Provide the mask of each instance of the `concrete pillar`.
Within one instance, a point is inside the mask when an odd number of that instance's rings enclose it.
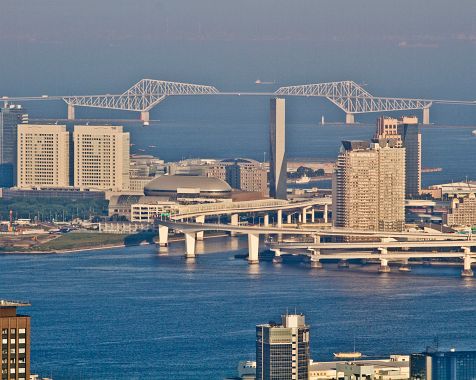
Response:
[[[248,233],[248,263],[251,264],[255,264],[259,263],[259,234],[254,234],[250,233],[249,235]]]
[[[239,216],[238,214],[232,214],[230,218],[230,225],[234,226],[238,226]],[[230,236],[235,236],[238,234],[235,232],[231,231],[230,234]]]
[[[144,122],[149,122],[150,120],[150,116],[149,111],[141,111],[140,116],[140,120]]]
[[[264,221],[263,223],[265,227],[268,227],[269,225],[269,214],[265,214],[264,217]]]
[[[381,255],[380,262],[379,272],[383,273],[387,273],[390,272],[390,268],[388,264],[388,259],[383,258],[382,256],[388,254],[388,252],[387,248],[378,248],[378,251],[379,249]]]
[[[302,211],[302,218],[301,220],[303,224],[307,223],[307,209],[303,208]]]
[[[423,124],[427,124],[426,125],[430,124],[430,107],[425,107],[427,108],[423,108]]]
[[[270,157],[270,178],[269,185],[271,198],[280,199],[287,199],[287,170],[285,135],[285,98],[274,98],[270,100],[270,123],[269,127]]]
[[[471,267],[473,259],[472,258],[469,253],[471,252],[469,247],[463,247],[463,250],[465,254],[463,258],[463,271],[461,272],[461,276],[464,277],[471,277],[474,275],[473,271]]]
[[[316,235],[318,234],[314,235],[313,236],[314,242],[315,244],[319,244],[321,242],[321,238],[320,235]]]
[[[328,223],[328,206],[326,203],[324,206],[324,210],[323,215],[324,223]]]
[[[379,272],[383,273],[387,273],[390,272],[390,268],[388,264],[388,260],[381,257],[380,262]]]
[[[282,214],[282,210],[278,210],[277,213],[277,227],[280,228],[282,227],[282,220],[283,216]]]
[[[275,257],[280,257],[281,255],[281,250],[278,248],[274,249],[271,250],[275,253]]]
[[[68,104],[67,107],[67,119],[70,120],[75,120],[75,109],[74,105]]]
[[[322,269],[323,267],[321,262],[320,264],[320,250],[316,249],[312,249],[314,250],[311,250],[310,262],[311,268],[318,269]]]
[[[291,224],[292,222],[292,214],[288,214],[287,217],[287,224]]]
[[[195,233],[185,233],[186,255],[185,253],[185,258],[195,258],[195,250],[196,238]]]
[[[311,222],[314,223],[315,223],[315,209],[313,208],[311,208]]]
[[[204,237],[204,231],[198,231],[196,234],[196,240],[199,241],[203,241]],[[202,216],[198,216],[195,218],[195,222],[203,224],[205,221],[205,217],[203,214]]]
[[[302,221],[302,214],[300,213],[298,213],[298,222],[301,223]]]
[[[355,122],[355,115],[352,113],[346,113],[346,124],[354,124]]]
[[[159,245],[160,247],[164,247],[168,246],[168,233],[169,229],[168,227],[163,225],[159,225],[159,230],[158,228],[159,236]]]

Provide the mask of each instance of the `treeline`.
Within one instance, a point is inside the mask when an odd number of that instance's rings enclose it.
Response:
[[[8,220],[10,211],[13,210],[13,219],[31,219],[37,221],[70,221],[76,218],[86,219],[91,219],[95,217],[107,216],[108,210],[108,201],[95,199],[74,199],[62,197],[57,197],[46,199],[44,198],[33,197],[29,198],[21,198],[8,200],[0,199],[0,220]]]
[[[317,177],[326,175],[324,169],[320,169],[314,170],[308,167],[301,166],[295,171],[297,172],[289,172],[288,174],[288,178],[295,179],[300,178],[304,176],[311,177]]]

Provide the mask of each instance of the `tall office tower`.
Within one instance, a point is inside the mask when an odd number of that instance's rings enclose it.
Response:
[[[459,351],[451,350],[447,352],[436,351],[412,354],[410,358],[410,379],[413,380],[472,380],[476,378],[476,351]]]
[[[130,136],[128,132],[123,132],[123,126],[75,126],[73,135],[74,147],[74,186],[84,189],[93,189],[117,191],[121,191],[128,190],[130,185],[129,175],[130,157]]]
[[[282,324],[269,323],[256,326],[256,380],[285,380],[289,379],[302,380],[307,380],[309,375],[310,347],[310,341],[309,326],[305,324],[305,317],[301,314],[286,314],[282,316]]]
[[[402,140],[399,134],[398,129],[399,121],[396,119],[384,116],[377,118],[377,128],[376,132],[374,136],[374,140],[385,140],[394,139],[394,146],[401,147],[402,145]]]
[[[69,133],[64,125],[42,125],[20,124],[18,127],[18,143],[17,160],[18,164],[17,175],[17,186],[20,188],[43,187],[64,187],[69,186]]]
[[[398,133],[401,137],[406,151],[405,167],[406,173],[406,185],[405,192],[408,199],[419,195],[421,191],[421,128],[417,117],[403,117],[399,120],[398,129]]]
[[[21,105],[10,105],[0,110],[0,187],[11,187],[16,184],[17,174],[17,125],[28,123],[28,115]]]
[[[387,141],[382,139],[378,143],[362,141],[343,141],[341,150],[336,165],[333,182],[333,208],[334,226],[362,230],[402,231],[404,227],[405,187],[405,149],[392,145],[395,141],[391,139]]]
[[[285,150],[285,99],[279,98],[273,98],[270,102],[270,131],[269,129],[270,142],[270,197],[278,199],[287,199],[287,164]]]
[[[16,311],[17,307],[31,306],[29,303],[0,300],[0,328],[2,341],[1,344],[2,357],[1,372],[1,380],[30,380],[30,316],[18,315]]]

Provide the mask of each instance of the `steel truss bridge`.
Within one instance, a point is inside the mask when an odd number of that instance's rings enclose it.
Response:
[[[220,92],[216,87],[210,86],[150,79],[142,79],[122,94],[91,95],[81,96],[51,96],[45,95],[34,97],[9,97],[5,96],[1,98],[5,103],[38,100],[62,100],[68,105],[68,120],[75,120],[75,107],[88,107],[115,110],[122,110],[140,112],[142,122],[149,122],[149,111],[169,96],[223,95],[283,97],[321,97],[327,99],[346,113],[346,123],[355,123],[355,114],[396,111],[423,110],[423,124],[430,124],[429,113],[430,107],[434,104],[476,105],[476,101],[471,101],[382,97],[374,96],[354,81],[341,81],[325,83],[310,84],[282,87],[274,92]]]

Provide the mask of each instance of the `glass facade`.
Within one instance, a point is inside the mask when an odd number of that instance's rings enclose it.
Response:
[[[302,323],[295,324],[291,326],[285,323],[281,326],[273,323],[256,326],[256,350],[257,362],[256,379],[265,380],[307,380],[309,371],[310,350],[309,345],[309,328],[305,324],[302,316]]]
[[[472,380],[476,379],[476,351],[451,351],[449,352],[433,352],[414,354],[411,355],[410,368],[410,380]]]
[[[16,183],[17,144],[17,124],[28,122],[28,116],[25,111],[21,106],[12,106],[0,110],[0,187],[13,187]]]

